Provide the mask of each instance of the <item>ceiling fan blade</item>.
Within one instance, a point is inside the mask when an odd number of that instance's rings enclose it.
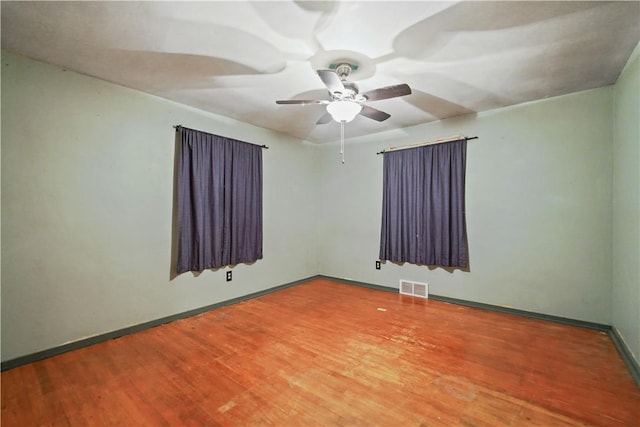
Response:
[[[325,70],[321,69],[317,70],[317,74],[331,93],[337,92],[344,93],[345,88],[343,83],[338,75],[335,71],[331,70]]]
[[[401,84],[380,88],[366,92],[362,95],[366,97],[368,101],[373,101],[391,98],[403,96],[411,94],[411,88],[406,84]]]
[[[388,113],[381,111],[371,107],[365,105],[359,114],[374,120],[381,122],[389,118],[390,116]]]
[[[326,124],[332,121],[332,116],[328,112],[321,116],[316,123],[318,125],[322,124]]]
[[[293,99],[291,100],[278,100],[277,99],[276,104],[287,105],[300,105],[321,104],[327,104],[330,102],[327,100],[297,100]]]

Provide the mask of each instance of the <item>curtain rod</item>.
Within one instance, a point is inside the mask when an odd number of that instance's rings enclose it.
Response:
[[[477,139],[480,138],[476,136],[470,137],[459,135],[443,138],[427,142],[412,144],[405,145],[394,147],[390,147],[375,154],[383,154],[388,151],[395,151],[405,149],[414,148],[422,146],[431,145],[449,142],[461,140],[463,139],[468,141],[469,140]]]
[[[209,133],[208,132],[200,131],[195,129],[184,127],[186,126],[178,125],[174,125],[173,128],[175,128],[177,131],[179,128],[183,128],[192,130],[205,133]],[[257,145],[262,148],[267,149],[269,149],[270,148],[266,145],[261,145],[250,143],[244,141],[240,141],[240,142],[247,143],[253,145]],[[233,138],[228,138],[231,139],[235,139]]]

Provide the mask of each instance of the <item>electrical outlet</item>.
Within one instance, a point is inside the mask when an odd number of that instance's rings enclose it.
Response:
[[[227,271],[226,274],[226,280],[227,282],[232,281],[232,271]]]
[[[378,259],[375,263],[375,266],[376,270],[380,270],[381,268],[381,263]]]

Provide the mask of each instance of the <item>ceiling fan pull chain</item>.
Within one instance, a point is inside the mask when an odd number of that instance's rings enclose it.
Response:
[[[344,157],[344,121],[341,121],[341,147],[340,152],[342,159],[342,164],[346,163],[345,162]]]

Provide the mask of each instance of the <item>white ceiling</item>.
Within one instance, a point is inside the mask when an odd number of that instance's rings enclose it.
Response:
[[[383,123],[359,116],[344,129],[348,137],[371,134],[466,114],[613,84],[640,39],[640,1],[604,2],[557,1],[553,2],[312,1],[202,2],[1,2],[2,48],[167,99],[317,143],[337,140],[341,128],[336,122],[316,126],[316,122],[325,112],[323,105],[276,105],[276,99],[329,99],[329,93],[315,72],[343,59],[359,66],[349,79],[358,83],[361,92],[385,86],[408,83],[414,93],[405,97],[367,102],[371,106],[392,115]]]

